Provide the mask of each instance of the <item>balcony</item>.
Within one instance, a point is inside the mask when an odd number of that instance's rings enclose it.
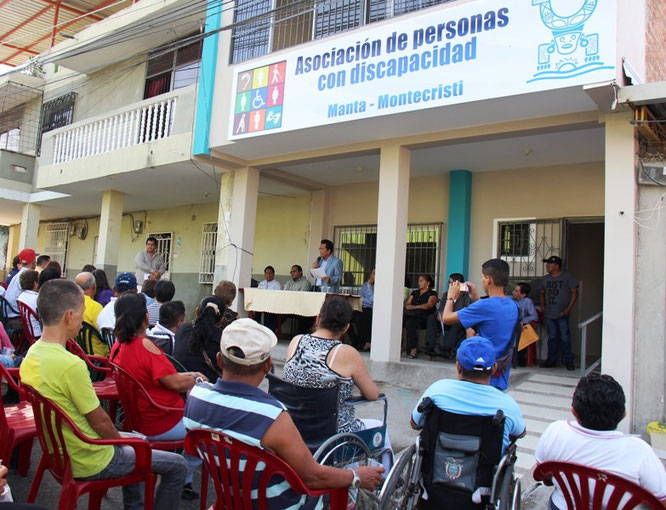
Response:
[[[189,160],[191,153],[191,136],[195,106],[195,86],[191,85],[153,98],[132,104],[104,115],[89,118],[44,134],[37,182],[39,188],[47,188],[61,184],[100,177]]]

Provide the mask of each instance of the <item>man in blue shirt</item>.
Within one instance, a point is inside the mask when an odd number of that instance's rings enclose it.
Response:
[[[499,259],[490,259],[483,264],[481,270],[481,281],[483,289],[489,297],[485,299],[479,299],[478,291],[473,283],[467,282],[471,298],[474,302],[467,308],[454,312],[453,307],[454,301],[459,298],[461,291],[461,282],[454,281],[449,287],[447,294],[447,300],[442,315],[443,322],[448,325],[459,323],[467,330],[468,335],[477,334],[489,340],[495,348],[495,357],[499,365],[504,369],[502,373],[496,373],[490,380],[490,384],[504,391],[508,387],[510,366],[510,359],[513,348],[512,342],[517,339],[517,335],[520,331],[518,309],[514,301],[505,295],[504,288],[508,284],[509,266],[506,261]],[[469,330],[475,327],[476,333]]]
[[[330,292],[334,293],[338,292],[342,276],[342,272],[343,266],[342,261],[333,254],[334,247],[332,241],[322,238],[319,249],[320,256],[312,265],[313,268],[319,268],[324,269],[326,276],[315,280],[315,285],[314,290],[321,292]]]
[[[506,417],[503,441],[503,451],[507,448],[512,438],[523,437],[526,433],[526,428],[518,403],[511,397],[489,385],[491,375],[496,368],[495,357],[495,350],[492,343],[486,338],[476,336],[463,341],[458,349],[456,365],[458,380],[442,379],[432,384],[424,393],[413,410],[410,425],[416,430],[421,429],[425,423],[424,415],[418,412],[418,404],[428,396],[438,408],[448,412],[466,415],[494,416],[500,408]]]

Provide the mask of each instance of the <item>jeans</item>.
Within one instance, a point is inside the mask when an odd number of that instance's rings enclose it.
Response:
[[[569,316],[552,319],[545,318],[545,321],[548,333],[548,361],[558,362],[558,351],[561,347],[562,358],[565,363],[569,363],[573,362],[574,356],[571,350],[571,338],[569,326]]]
[[[187,464],[183,457],[175,453],[156,450],[152,450],[151,472],[161,476],[154,500],[154,509],[159,510],[175,510],[179,507],[181,492],[184,484],[187,471]],[[114,446],[114,455],[107,467],[98,474],[77,480],[98,480],[118,478],[127,474],[134,469],[135,461],[135,454],[134,449],[128,446]],[[143,484],[123,485],[123,501],[125,510],[141,510],[143,506]]]
[[[187,434],[187,430],[186,430],[182,419],[171,429],[159,435],[147,437],[148,441],[172,441],[183,440]],[[188,466],[185,483],[191,483],[193,479],[193,473],[195,468],[201,465],[201,459],[189,455],[186,452],[183,456],[187,462]]]

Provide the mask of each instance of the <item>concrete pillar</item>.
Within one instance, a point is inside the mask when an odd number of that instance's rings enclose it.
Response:
[[[400,360],[406,255],[406,245],[411,151],[398,145],[381,147],[380,160],[378,204],[377,249],[375,294],[373,319],[371,357],[372,361],[389,362],[396,362]]]
[[[111,190],[103,192],[99,232],[96,256],[94,263],[96,267],[104,270],[110,282],[114,280],[117,272],[123,211],[123,207],[124,193]]]
[[[222,280],[230,280],[234,282],[238,289],[251,286],[251,281],[257,204],[260,172],[256,169],[251,167],[244,167],[223,174],[221,185],[218,218],[218,232],[216,253],[215,284]],[[231,307],[242,316],[246,316],[243,306],[242,293],[241,292]]]
[[[313,191],[311,195],[310,229],[308,240],[308,257],[303,266],[305,275],[309,277],[309,269],[313,261],[315,261],[319,255],[319,248],[321,240],[328,237],[329,209],[329,193],[327,189]]]
[[[18,251],[19,251],[25,248],[31,248],[37,251],[37,242],[40,217],[40,205],[27,203],[23,205],[22,213],[21,228],[19,238],[19,242]]]
[[[636,143],[631,113],[606,114],[605,121],[605,224],[602,359],[601,372],[612,375],[623,387],[626,398],[627,418],[621,422],[620,429],[629,433],[633,423],[632,413],[634,386],[634,355],[635,351],[634,318],[636,270],[636,225],[633,218],[637,203],[637,190],[635,166]]]
[[[470,229],[471,215],[472,173],[467,170],[455,170],[450,173],[449,200],[449,208],[447,234],[446,274],[441,278],[445,288],[450,274],[456,272],[463,274],[465,278],[469,278]]]

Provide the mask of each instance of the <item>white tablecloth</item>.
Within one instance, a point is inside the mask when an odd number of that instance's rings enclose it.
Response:
[[[339,296],[346,299],[355,311],[362,311],[362,303],[361,296],[336,294],[316,292],[308,292],[260,289],[256,288],[245,288],[241,289],[244,296],[244,307],[246,311],[266,312],[278,314],[291,314],[309,317],[313,317],[318,314],[327,296]]]

